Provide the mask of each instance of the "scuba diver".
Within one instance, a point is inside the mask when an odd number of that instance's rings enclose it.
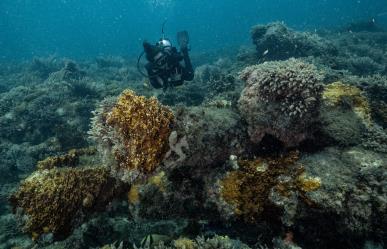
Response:
[[[157,89],[163,88],[164,92],[167,88],[182,85],[186,81],[192,81],[194,77],[194,72],[188,52],[189,50],[188,46],[189,40],[188,31],[183,31],[177,33],[177,38],[180,48],[180,52],[177,51],[176,47],[173,47],[170,40],[163,37],[154,45],[152,45],[145,41],[143,44],[144,50],[143,54],[139,58],[138,63],[145,52],[148,63],[145,66],[148,75],[142,74],[149,78],[150,84]]]

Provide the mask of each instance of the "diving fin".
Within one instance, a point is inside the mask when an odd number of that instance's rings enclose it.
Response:
[[[181,48],[188,48],[189,40],[189,36],[187,31],[181,31],[177,33],[177,40],[180,47]]]

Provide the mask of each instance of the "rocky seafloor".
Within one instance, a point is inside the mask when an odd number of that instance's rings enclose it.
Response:
[[[174,248],[178,249],[209,248],[384,248],[387,242],[387,32],[371,24],[353,24],[337,30],[325,30],[312,33],[295,31],[280,23],[253,26],[251,33],[253,46],[207,54],[191,54],[196,67],[194,81],[164,92],[153,89],[137,70],[135,60],[113,56],[79,61],[54,57],[40,58],[18,63],[0,63],[0,248]]]

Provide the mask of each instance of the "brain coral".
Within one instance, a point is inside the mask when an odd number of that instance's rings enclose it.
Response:
[[[56,168],[48,170],[38,170],[22,182],[18,190],[9,198],[15,212],[23,218],[25,214],[28,219],[21,218],[24,223],[24,230],[32,235],[32,239],[37,239],[41,234],[48,233],[53,233],[56,238],[62,238],[68,235],[85,214],[103,209],[113,198],[118,196],[125,189],[123,185],[110,176],[109,171],[105,168],[98,167],[94,168]]]
[[[140,177],[145,176],[154,171],[161,162],[168,149],[168,139],[172,131],[171,129],[174,119],[172,111],[158,103],[155,98],[148,99],[142,96],[137,96],[133,91],[125,90],[119,97],[115,103],[102,103],[101,107],[95,112],[95,116],[92,122],[92,129],[90,133],[104,151],[105,158],[109,159],[108,166],[112,168],[112,173],[121,179],[127,182],[131,182]]]
[[[252,142],[259,143],[266,133],[272,135],[284,143],[286,147],[296,146],[305,139],[311,136],[315,128],[315,124],[319,115],[319,107],[323,88],[320,82],[320,75],[314,66],[295,59],[290,59],[285,61],[271,62],[266,62],[262,64],[248,67],[242,71],[240,75],[242,79],[246,81],[246,86],[243,91],[239,100],[239,109],[243,118],[247,121],[249,134]]]

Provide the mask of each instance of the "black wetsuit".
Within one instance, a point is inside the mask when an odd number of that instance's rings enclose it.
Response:
[[[151,56],[147,56],[149,63],[147,63],[145,67],[147,71],[150,83],[153,87],[158,89],[161,88],[166,89],[169,87],[180,86],[186,81],[191,81],[194,77],[194,72],[193,67],[189,58],[188,49],[183,49],[179,53],[175,47],[172,47],[167,50],[160,49],[157,53],[155,53]],[[159,52],[162,61],[158,64],[156,58]],[[185,61],[183,66],[182,61]]]

